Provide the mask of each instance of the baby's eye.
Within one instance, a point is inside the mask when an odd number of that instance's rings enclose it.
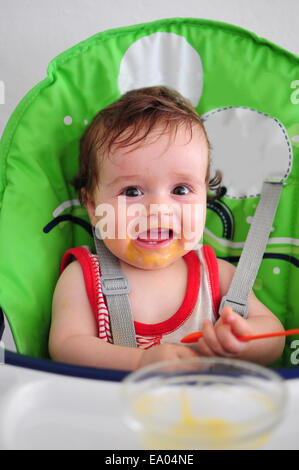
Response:
[[[142,195],[142,193],[140,189],[136,187],[131,186],[131,187],[126,188],[122,193],[124,195],[128,197],[137,197],[141,195]]]
[[[190,191],[188,187],[185,185],[179,185],[174,188],[173,193],[176,195],[186,195]]]

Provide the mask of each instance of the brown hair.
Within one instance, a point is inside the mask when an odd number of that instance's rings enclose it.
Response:
[[[97,114],[81,138],[80,143],[79,170],[73,181],[74,186],[82,203],[82,188],[88,193],[92,194],[99,176],[100,165],[104,157],[109,154],[113,146],[125,147],[142,142],[155,127],[163,125],[162,133],[168,130],[177,132],[179,126],[184,125],[190,132],[191,139],[194,126],[198,126],[206,139],[210,154],[210,145],[203,125],[199,116],[189,101],[184,98],[177,92],[162,86],[155,86],[129,91],[118,100],[102,110]],[[220,195],[221,174],[219,171],[210,181],[210,155],[209,157],[206,181],[210,190],[215,190],[217,195],[207,198],[212,199]]]

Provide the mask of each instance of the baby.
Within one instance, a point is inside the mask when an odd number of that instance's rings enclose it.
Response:
[[[200,118],[189,102],[177,93],[164,87],[151,87],[128,92],[117,101],[100,112],[89,126],[81,140],[79,173],[75,179],[75,186],[88,212],[91,223],[100,233],[107,248],[118,258],[122,272],[128,277],[130,288],[129,294],[138,348],[113,345],[107,306],[99,282],[99,268],[97,257],[84,247],[69,250],[62,260],[62,272],[54,292],[49,347],[51,357],[55,360],[89,366],[131,370],[156,362],[201,355],[237,358],[268,365],[279,359],[284,347],[284,338],[274,338],[248,342],[238,341],[237,336],[283,330],[280,321],[251,293],[249,299],[249,311],[246,320],[226,306],[218,313],[221,297],[227,293],[235,270],[233,265],[216,257],[212,248],[200,245],[205,223],[207,194],[209,189],[218,191],[220,184],[219,174],[210,181],[209,164],[209,142]],[[203,330],[203,337],[192,347],[181,345],[180,341],[185,335],[198,330]]]

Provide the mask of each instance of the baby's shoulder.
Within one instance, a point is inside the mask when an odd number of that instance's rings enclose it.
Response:
[[[81,265],[79,261],[75,258],[69,262],[64,268],[61,272],[58,280],[56,288],[65,289],[69,286],[73,286],[78,284],[80,281],[80,283],[84,280]]]
[[[68,283],[72,284],[84,281],[84,276],[83,272],[84,266],[91,264],[91,260],[93,256],[91,248],[87,246],[81,246],[68,249],[64,254],[61,262],[60,269],[60,276],[58,280],[58,284],[64,284]]]
[[[228,291],[231,284],[232,279],[235,272],[236,268],[235,266],[227,261],[220,258],[217,258],[218,269],[219,283],[220,296],[226,295]]]
[[[61,272],[56,284],[53,295],[52,306],[52,311],[64,315],[68,312],[72,312],[72,313],[89,309],[89,303],[86,289],[84,276],[80,262],[75,258],[70,262],[69,262]]]

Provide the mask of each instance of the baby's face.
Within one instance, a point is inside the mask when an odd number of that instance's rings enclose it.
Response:
[[[138,145],[115,149],[102,163],[98,185],[87,208],[92,224],[100,230],[106,247],[121,260],[140,269],[153,269],[162,268],[169,265],[195,247],[202,237],[205,221],[207,188],[206,179],[208,160],[208,146],[205,138],[200,129],[194,126],[192,140],[187,130],[181,126],[175,136],[171,134],[160,135],[158,130],[152,131],[145,141]]]

